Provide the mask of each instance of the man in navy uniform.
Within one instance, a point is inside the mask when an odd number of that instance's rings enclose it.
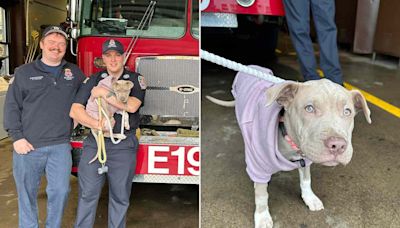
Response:
[[[102,166],[98,160],[89,164],[89,162],[97,153],[97,146],[95,138],[91,134],[84,140],[83,151],[79,166],[79,198],[76,223],[74,227],[80,227],[84,228],[93,227],[96,213],[97,203],[101,193],[102,188],[107,177],[109,185],[109,204],[108,227],[112,228],[116,227],[120,228],[126,226],[125,218],[128,207],[134,173],[136,165],[136,154],[138,147],[138,140],[135,133],[139,125],[139,110],[143,103],[145,94],[146,85],[143,77],[137,73],[125,70],[124,65],[124,50],[122,44],[118,41],[114,39],[109,39],[103,43],[102,50],[102,59],[107,69],[90,76],[88,80],[84,82],[77,95],[71,109],[70,116],[75,120],[85,126],[91,128],[100,129],[104,128],[103,123],[101,123],[87,114],[85,107],[90,96],[102,98],[102,102],[106,102],[121,110],[128,111],[130,129],[123,133],[128,137],[117,144],[113,144],[109,138],[105,138],[105,145],[107,156],[106,166],[108,167],[108,171],[100,174],[98,171]],[[113,77],[113,80],[129,80],[134,84],[126,104],[117,100],[113,92],[98,86],[99,81],[107,77]],[[121,125],[121,114],[114,114],[115,124],[112,130],[116,133],[120,133]]]
[[[68,35],[58,26],[49,26],[43,32],[40,44],[42,51],[42,57],[33,62],[18,67],[15,71],[13,82],[10,86],[6,96],[4,114],[4,126],[13,141],[13,170],[18,196],[19,218],[19,227],[39,227],[38,218],[37,196],[41,178],[46,173],[47,185],[46,191],[48,196],[46,227],[60,227],[64,209],[70,189],[69,180],[72,165],[70,137],[73,126],[72,120],[68,115],[75,95],[85,76],[75,64],[66,62],[63,58],[66,51]]]

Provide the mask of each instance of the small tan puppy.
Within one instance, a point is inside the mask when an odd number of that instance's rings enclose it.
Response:
[[[116,98],[123,103],[126,103],[128,100],[130,92],[134,85],[131,81],[123,80],[118,80],[113,83],[112,78],[113,77],[109,76],[104,79],[100,81],[98,85],[107,89],[115,93]],[[115,122],[113,116],[116,112],[122,114],[123,110],[120,110],[109,104],[104,100],[102,100],[101,105],[102,109],[106,112],[108,118],[109,118],[111,126],[113,126]],[[86,106],[86,111],[92,118],[99,119],[99,114],[98,105],[95,98],[91,97],[90,98]],[[130,128],[129,123],[129,115],[124,115],[124,127],[127,131]],[[108,131],[103,133],[105,137],[110,137],[110,130],[108,125],[106,122],[106,128]],[[113,134],[114,138],[123,139],[127,138],[122,134]],[[91,129],[92,133],[96,136],[98,135],[98,129]],[[102,118],[105,118],[104,114]]]

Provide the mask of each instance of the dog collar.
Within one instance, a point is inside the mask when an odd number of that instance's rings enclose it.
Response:
[[[279,125],[278,125],[283,137],[293,150],[297,152],[296,153],[302,157],[306,157],[305,156],[304,154],[293,140],[287,133],[286,129],[284,125],[284,121],[283,116],[284,111],[282,108],[279,119]],[[292,161],[295,162],[299,161],[301,166],[304,167],[305,167],[305,163],[304,159],[298,159],[300,160],[296,160]]]
[[[294,150],[298,153],[300,152],[302,155],[301,151],[297,145],[289,135],[288,135],[285,127],[284,124],[283,116],[280,116],[279,121],[279,128],[281,131],[282,135],[287,142],[293,150]]]

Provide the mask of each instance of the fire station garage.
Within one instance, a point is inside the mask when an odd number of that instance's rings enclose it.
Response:
[[[347,165],[328,166],[312,163],[311,168],[311,186],[315,194],[323,203],[324,210],[311,211],[303,201],[299,180],[299,172],[295,170],[288,172],[281,171],[273,174],[268,186],[268,209],[275,227],[400,227],[400,215],[399,211],[400,185],[400,91],[400,33],[399,2],[394,0],[375,1],[351,0],[336,0],[336,9],[335,20],[337,27],[337,39],[340,65],[343,73],[344,87],[361,91],[371,112],[372,123],[368,123],[362,111],[355,116],[352,137],[353,157]],[[201,221],[202,227],[254,227],[257,218],[265,222],[267,215],[260,213],[266,208],[264,203],[256,210],[255,186],[250,176],[255,175],[252,167],[263,163],[258,159],[247,154],[260,138],[268,144],[269,139],[249,134],[267,126],[256,126],[250,119],[266,106],[259,103],[257,111],[245,110],[241,112],[243,105],[256,102],[254,100],[242,101],[241,96],[257,99],[251,89],[244,91],[239,89],[253,82],[249,77],[238,79],[233,89],[234,76],[244,77],[246,68],[234,64],[254,65],[270,69],[275,76],[285,80],[304,81],[300,68],[299,59],[289,34],[286,19],[279,15],[283,9],[279,7],[278,1],[203,1],[201,26],[201,49],[235,62],[230,62],[202,52],[201,78],[202,82],[202,135],[202,146]],[[317,62],[321,55],[316,32],[311,24],[311,37]],[[213,102],[206,98],[211,97],[224,101],[234,100],[231,90],[235,91],[236,107],[232,107],[232,102]],[[303,123],[304,117],[300,116],[292,120],[298,124]],[[318,67],[317,72],[320,77],[325,77],[323,69]],[[309,136],[319,130],[309,127]],[[235,114],[235,109],[242,119],[238,120]],[[244,130],[247,138],[245,150]],[[330,100],[325,100],[324,104],[329,104]],[[233,22],[225,18],[233,18]],[[258,70],[263,69],[252,66]]]
[[[52,1],[40,0],[8,0],[0,2],[0,161],[0,227],[13,227],[24,226],[19,224],[18,199],[13,173],[13,142],[4,129],[3,122],[5,97],[16,68],[26,63],[30,63],[40,57],[40,41],[43,30],[50,25],[57,25],[63,28],[69,35],[65,59],[77,65],[85,75],[89,76],[104,69],[102,58],[102,43],[108,39],[119,40],[124,46],[126,51],[131,50],[127,55],[125,67],[142,75],[138,76],[136,88],[144,90],[146,86],[145,105],[141,108],[140,127],[141,131],[132,132],[132,137],[139,138],[136,168],[126,219],[126,227],[197,227],[199,223],[199,183],[200,179],[199,96],[199,2],[190,0],[156,1],[141,0],[137,1],[123,0],[94,1],[88,0],[56,0]],[[71,190],[63,215],[61,227],[73,227],[77,217],[79,177],[78,161],[82,153],[82,138],[90,134],[90,130],[78,127],[74,130],[71,140],[73,164],[70,179]],[[109,188],[106,180],[98,204],[94,227],[107,227],[109,206]],[[47,209],[46,179],[43,175],[38,195],[38,218],[39,228],[46,225]],[[135,74],[126,73],[120,77],[126,79]],[[70,74],[65,80],[72,79]]]

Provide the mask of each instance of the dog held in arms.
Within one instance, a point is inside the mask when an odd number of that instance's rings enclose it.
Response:
[[[311,178],[310,167],[311,163],[317,163],[327,166],[345,165],[349,163],[352,157],[353,149],[351,142],[355,114],[362,110],[368,123],[371,123],[370,112],[364,97],[359,91],[355,90],[350,91],[326,79],[303,82],[286,81],[276,84],[266,81],[244,73],[238,73],[232,86],[232,93],[235,99],[234,101],[222,101],[209,96],[206,97],[214,103],[224,106],[235,106],[236,115],[244,141],[245,146],[246,170],[249,176],[254,183],[255,195],[255,207],[254,220],[256,228],[273,227],[273,222],[269,211],[267,186],[272,174],[280,171],[299,170],[300,179],[301,197],[312,212],[324,209],[323,203],[314,193],[311,187]],[[256,66],[250,66],[256,69],[271,74],[270,70]]]
[[[116,80],[115,82],[112,76],[107,76],[98,83],[98,86],[105,88],[111,91],[115,94],[117,100],[125,103],[128,101],[129,95],[134,85],[131,81],[125,80]],[[112,137],[123,140],[127,137],[122,133],[118,134],[112,134],[112,126],[114,126],[115,121],[113,117],[115,113],[121,114],[123,117],[124,128],[128,130],[130,129],[129,122],[129,116],[127,113],[123,114],[124,110],[120,110],[113,106],[108,104],[104,99],[101,103],[101,107],[106,113],[107,117],[102,114],[103,118],[107,118],[110,120],[111,130],[109,125],[106,122],[105,124],[107,131],[103,133],[105,137]],[[86,111],[89,115],[95,119],[98,119],[100,110],[98,108],[97,100],[91,96],[88,101],[86,107]],[[97,142],[98,129],[91,129],[91,131]],[[97,159],[97,156],[88,163],[91,163]]]

